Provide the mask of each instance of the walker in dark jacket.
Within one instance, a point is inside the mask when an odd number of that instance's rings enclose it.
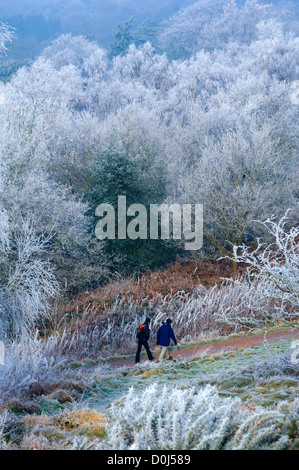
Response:
[[[138,330],[137,336],[138,342],[138,346],[135,359],[135,363],[139,363],[140,361],[140,355],[142,347],[143,346],[145,347],[148,357],[148,358],[151,362],[154,359],[148,345],[148,341],[150,337],[150,331],[149,326],[150,320],[148,317],[143,324],[141,324]]]
[[[177,345],[177,341],[172,328],[171,325],[172,321],[171,319],[167,319],[167,321],[162,323],[162,325],[159,329],[157,335],[157,344],[163,347],[159,358],[159,361],[163,361],[162,360],[165,355],[166,359],[171,359],[168,349],[170,342],[171,338],[173,340],[175,345]]]

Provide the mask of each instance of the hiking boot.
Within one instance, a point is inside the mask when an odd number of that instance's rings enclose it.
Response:
[[[176,362],[176,358],[175,360],[171,355],[168,360],[171,361]]]

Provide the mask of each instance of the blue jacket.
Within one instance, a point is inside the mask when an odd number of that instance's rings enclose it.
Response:
[[[164,322],[160,328],[159,329],[157,335],[157,344],[161,346],[168,347],[170,344],[170,339],[172,339],[176,346],[177,342],[173,330],[170,324]]]

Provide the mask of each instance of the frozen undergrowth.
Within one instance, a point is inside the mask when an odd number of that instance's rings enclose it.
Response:
[[[259,361],[258,363],[252,362],[248,365],[244,367],[237,367],[233,372],[229,370],[229,374],[232,380],[240,376],[243,372],[250,373],[254,377],[255,381],[270,379],[272,380],[276,377],[297,380],[299,385],[299,365],[291,361],[291,352],[281,352],[283,353],[272,355],[268,355],[267,359],[263,361]],[[222,377],[225,377],[225,374],[222,374]]]
[[[2,443],[2,439],[4,427],[7,420],[7,412],[2,412],[4,413],[0,413],[0,449],[1,451]]]
[[[226,352],[213,356],[207,355],[182,360],[175,363],[169,363],[157,366],[145,365],[133,373],[129,369],[125,372],[127,380],[130,376],[130,385],[143,390],[146,385],[157,383],[162,386],[172,384],[172,386],[189,387],[203,387],[208,384],[216,385],[222,395],[241,398],[244,403],[263,406],[269,408],[276,405],[281,400],[292,400],[298,395],[299,385],[298,367],[291,363],[291,342],[283,342],[275,344],[266,345],[243,350]]]
[[[64,344],[63,337],[53,336],[45,341],[36,337],[32,339],[28,338],[17,343],[12,343],[6,348],[5,355],[5,363],[0,370],[0,397],[3,399],[13,396],[17,396],[25,389],[35,382],[40,382],[55,373],[55,369],[65,361],[63,354]]]
[[[107,440],[104,447],[119,449],[150,449],[154,450],[173,449],[289,449],[298,448],[299,431],[298,427],[299,409],[298,393],[299,385],[298,366],[291,363],[290,342],[284,342],[237,352],[229,352],[213,357],[186,359],[176,363],[153,366],[146,363],[136,371],[124,370],[126,378],[131,377],[127,384],[132,384],[131,392],[115,402],[111,412],[111,423],[107,429]]]
[[[132,388],[127,396],[111,409],[111,423],[107,428],[107,437],[106,444],[107,448],[119,450],[147,450],[176,450],[269,449],[283,449],[295,447],[298,430],[299,408],[299,400],[295,400],[292,404],[282,402],[277,408],[267,411],[258,407],[252,410],[242,404],[241,400],[237,398],[222,398],[215,387],[208,386],[198,390],[194,388],[181,389],[164,386],[160,389],[155,383],[141,393]]]
[[[114,353],[121,354],[126,354],[134,352],[136,337],[136,330],[147,315],[152,319],[151,326],[154,338],[157,330],[161,324],[168,316],[172,317],[177,337],[182,342],[195,341],[203,337],[207,338],[221,336],[272,326],[279,322],[287,323],[298,318],[298,313],[285,304],[271,298],[267,284],[251,282],[245,279],[238,279],[234,281],[227,280],[220,284],[208,289],[200,287],[192,292],[182,291],[164,296],[160,294],[151,298],[146,295],[140,297],[118,296],[101,311],[96,303],[88,307],[72,321],[72,327],[68,329],[68,339],[70,346],[70,352],[74,355],[86,355],[97,357],[100,351],[101,356],[110,356]],[[266,288],[269,296],[265,297],[264,292]]]
[[[65,389],[73,398],[73,403],[52,407],[53,403],[45,397],[35,398],[34,403],[39,404],[42,415],[10,413],[9,419],[17,419],[18,427],[22,429],[17,448],[53,448],[125,448],[177,449],[206,448],[293,448],[298,440],[298,429],[293,417],[298,420],[298,382],[297,369],[290,366],[290,344],[284,342],[237,352],[226,352],[213,357],[206,356],[181,360],[175,363],[153,364],[146,362],[137,367],[127,367],[117,370],[103,369],[96,361],[84,362],[74,361],[58,362],[59,368],[52,364],[46,371],[45,380]],[[93,410],[111,420],[106,429],[108,438],[101,441],[92,425],[87,436],[78,429],[64,435],[54,419],[55,415],[63,412],[61,408]],[[285,389],[288,393],[285,398],[275,395]],[[14,435],[7,445],[16,445]],[[273,379],[278,389],[272,392]],[[57,370],[62,374],[58,382]],[[208,414],[204,420],[204,413],[208,410]],[[77,438],[72,444],[72,436]],[[268,401],[263,407],[263,400]]]
[[[64,334],[61,335],[55,334],[46,339],[42,339],[37,335],[32,338],[27,337],[21,341],[8,344],[5,350],[5,364],[0,367],[0,403],[8,398],[21,396],[33,383],[49,383],[65,379],[71,370],[84,370],[85,365],[94,366],[98,366],[98,374],[108,368],[104,365],[100,367],[98,363],[83,357],[78,361],[69,353],[72,346],[72,338],[68,337]]]

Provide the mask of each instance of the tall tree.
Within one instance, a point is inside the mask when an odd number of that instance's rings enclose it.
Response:
[[[114,42],[110,46],[110,56],[115,57],[119,55],[123,55],[127,52],[129,47],[134,41],[134,37],[132,31],[132,25],[133,17],[129,18],[123,25],[118,25],[117,30],[113,33],[114,38]]]
[[[0,54],[4,52],[7,48],[8,47],[6,47],[9,42],[11,42],[14,36],[13,34],[13,30],[7,25],[2,23],[0,23]]]

